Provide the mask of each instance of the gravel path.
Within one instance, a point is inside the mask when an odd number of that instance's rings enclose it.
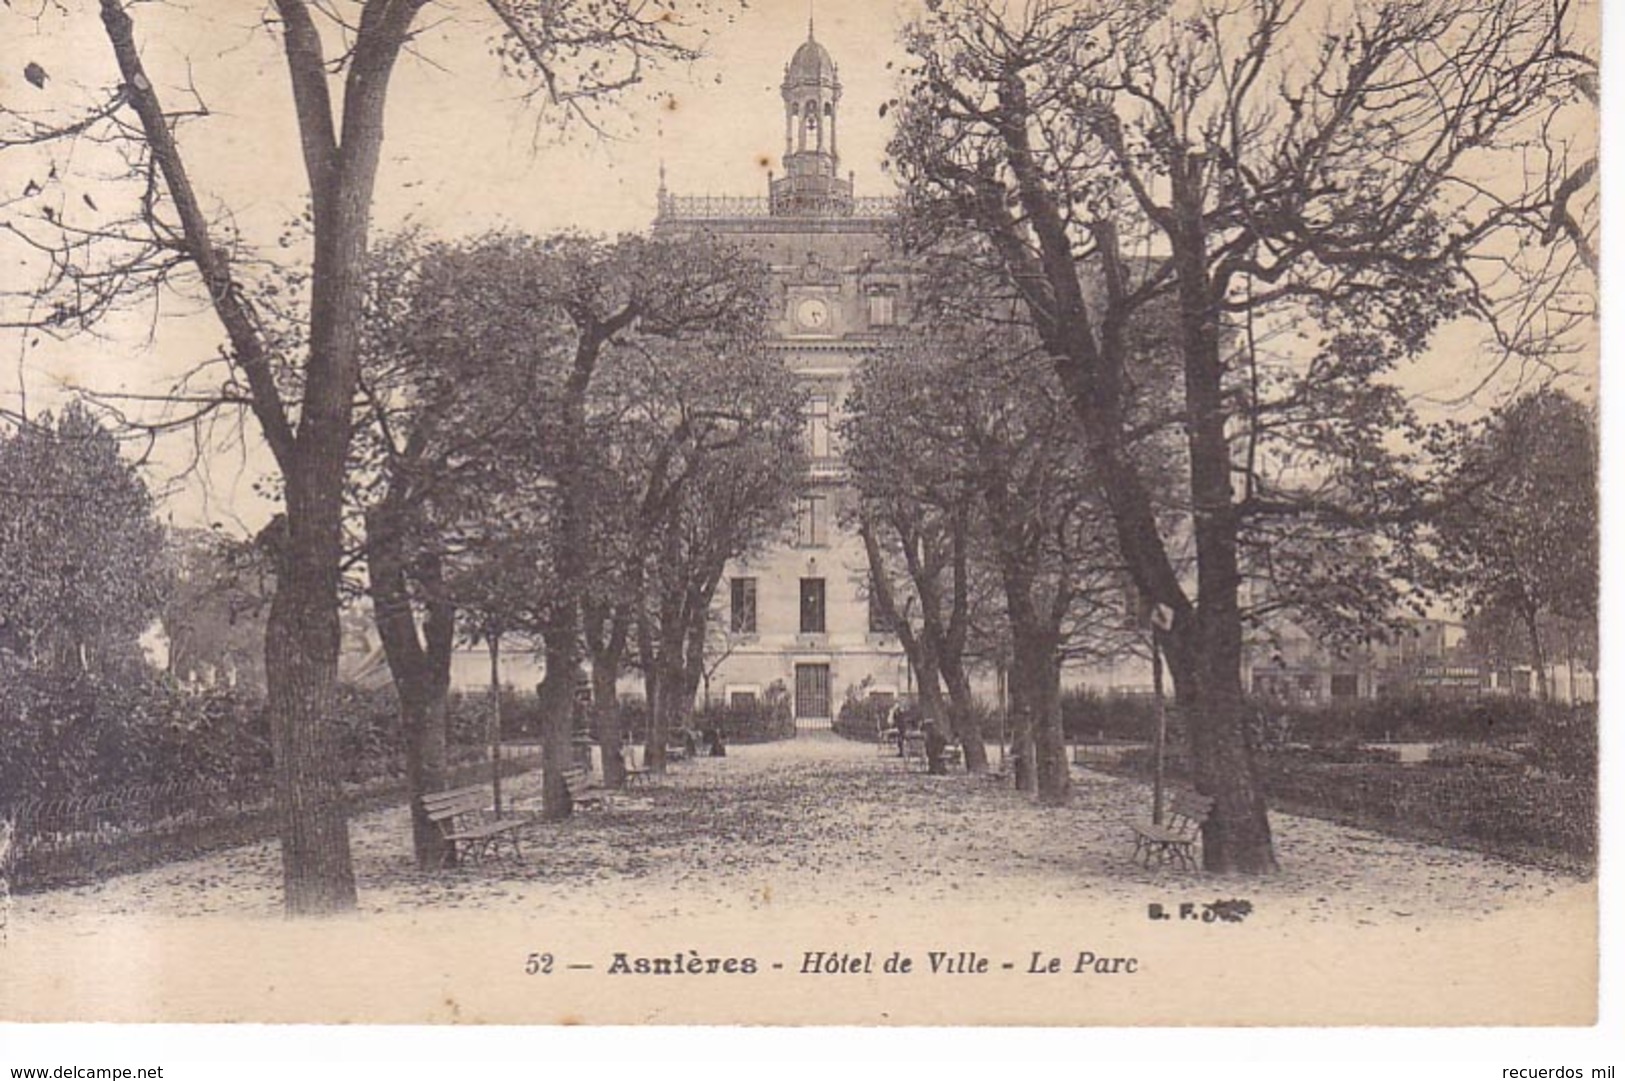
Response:
[[[494,863],[443,874],[420,874],[411,863],[404,807],[363,815],[351,824],[362,912],[401,913],[419,909],[542,907],[561,916],[617,914],[637,920],[683,919],[769,905],[892,909],[1022,899],[1037,903],[1110,902],[1133,906],[1171,885],[1242,894],[1302,922],[1358,923],[1455,919],[1535,903],[1578,884],[1573,879],[1489,857],[1292,816],[1273,816],[1282,874],[1263,881],[1227,881],[1135,866],[1124,822],[1146,815],[1150,792],[1140,783],[1078,770],[1071,806],[1045,809],[1004,786],[962,774],[932,778],[868,746],[828,737],[732,749],[728,758],[677,763],[668,776],[620,798],[613,808],[526,827],[524,863]],[[72,889],[15,898],[13,918],[19,923],[133,915],[267,917],[280,914],[279,852],[267,842]],[[518,809],[536,806],[538,779],[534,773],[513,783]]]

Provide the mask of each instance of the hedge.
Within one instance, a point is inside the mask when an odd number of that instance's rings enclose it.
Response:
[[[154,671],[110,680],[89,672],[63,673],[34,668],[0,652],[0,802],[10,803],[33,797],[78,797],[135,784],[209,782],[250,785],[269,779],[272,766],[268,719],[262,698],[229,688],[192,692]],[[340,779],[350,784],[403,774],[405,765],[394,689],[367,690],[340,685],[335,720]],[[453,747],[481,746],[487,737],[487,698],[480,696],[454,696],[449,703],[449,735]]]
[[[1594,872],[1597,855],[1597,788],[1594,777],[1570,777],[1528,766],[1527,759],[1482,745],[1463,745],[1473,750],[1440,754],[1425,764],[1399,765],[1385,748],[1300,747],[1266,751],[1257,758],[1270,807],[1433,842],[1478,849],[1511,858],[1585,874]],[[1150,749],[1137,749],[1098,763],[1100,768],[1149,779],[1153,765]],[[1182,747],[1170,747],[1166,760],[1169,776],[1190,780],[1190,762]]]
[[[832,730],[837,734],[846,738],[867,742],[877,742],[881,731],[886,727],[885,721],[896,700],[885,696],[854,697],[844,700],[832,725]]]

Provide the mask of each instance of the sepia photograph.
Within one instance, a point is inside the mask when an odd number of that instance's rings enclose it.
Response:
[[[528,1026],[1595,1026],[1599,1017],[1600,2],[1572,0],[7,0],[0,7],[0,1021]]]

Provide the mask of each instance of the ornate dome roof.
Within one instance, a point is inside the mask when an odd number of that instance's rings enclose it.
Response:
[[[838,81],[835,63],[826,49],[812,37],[812,26],[809,23],[809,37],[795,52],[786,70],[786,83],[826,83],[833,84]]]

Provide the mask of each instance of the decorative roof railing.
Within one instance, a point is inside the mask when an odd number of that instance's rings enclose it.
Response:
[[[892,217],[899,213],[902,200],[893,196],[861,196],[854,198],[853,215],[859,217]]]
[[[657,213],[659,219],[705,220],[751,218],[768,218],[773,216],[770,200],[766,197],[734,196],[686,196],[663,193],[659,197]],[[811,216],[831,217],[883,218],[895,216],[899,208],[899,199],[887,196],[865,196],[852,198],[850,208],[842,207]],[[803,216],[791,214],[786,217]]]

